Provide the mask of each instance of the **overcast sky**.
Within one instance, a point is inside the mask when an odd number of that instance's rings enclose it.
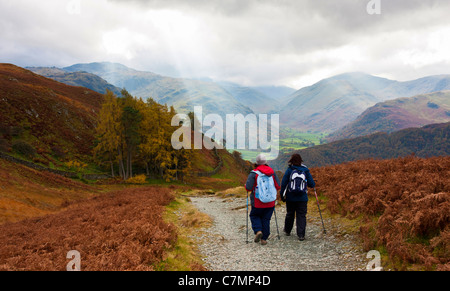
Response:
[[[246,85],[286,85],[298,89],[339,73],[358,71],[398,80],[410,80],[428,75],[450,74],[450,0],[381,0],[381,14],[370,15],[367,11],[368,0],[134,0],[0,0],[0,62],[12,63],[21,66],[67,66],[77,63],[104,61],[118,62],[136,69],[150,71],[168,76],[193,77],[207,77],[218,80],[227,80]]]

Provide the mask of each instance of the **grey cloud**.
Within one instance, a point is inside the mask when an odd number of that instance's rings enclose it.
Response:
[[[412,71],[410,65],[391,60],[398,52],[414,44],[414,39],[426,36],[436,28],[450,26],[450,18],[446,15],[450,9],[450,0],[382,0],[382,15],[367,15],[366,7],[370,0],[162,0],[110,0],[96,1],[82,0],[82,15],[68,15],[64,12],[66,1],[35,1],[17,0],[9,3],[0,1],[0,61],[14,62],[20,65],[70,65],[77,62],[104,61],[115,61],[140,69],[173,76],[179,76],[188,73],[185,77],[212,77],[261,85],[268,83],[280,85],[311,75],[327,77],[336,72],[364,69],[368,73],[390,73],[394,76],[420,74],[420,70]],[[194,26],[192,33],[198,33],[200,37],[173,39],[174,43],[167,42],[171,37],[166,30],[159,31],[155,24],[145,18],[148,11],[157,13],[161,10],[179,11],[188,18],[198,20],[199,27]],[[103,43],[104,34],[123,29],[126,33],[136,35],[137,41],[131,40],[133,60],[116,53],[109,54]],[[364,55],[358,64],[353,55],[336,57],[340,49],[348,46]],[[428,73],[434,69],[441,74],[448,64],[442,63],[434,65],[430,62],[424,69]],[[22,7],[16,3],[34,4],[34,8]],[[206,56],[196,50],[203,47]],[[417,49],[427,49],[426,46],[417,45]],[[160,26],[168,25],[162,18]],[[166,17],[178,17],[170,14]],[[393,38],[398,32],[399,38]]]
[[[381,0],[382,14],[375,16],[367,14],[366,7],[370,0],[342,0],[336,1],[296,0],[159,0],[108,0],[114,3],[132,3],[151,9],[171,9],[180,10],[208,20],[211,25],[220,37],[227,40],[227,44],[239,50],[265,50],[271,53],[277,52],[284,53],[305,53],[313,50],[339,46],[366,35],[388,32],[395,30],[413,30],[436,24],[442,25],[443,20],[450,24],[450,18],[436,17],[436,13],[450,10],[450,1],[444,0],[399,0],[393,1]],[[430,16],[424,19],[416,18],[417,14],[427,15],[428,10],[433,12]]]
[[[224,1],[210,0],[189,0],[185,1],[179,0],[108,0],[112,3],[117,3],[136,4],[147,8],[158,9],[166,9],[189,10],[194,10],[227,15],[239,15],[243,13],[248,10],[260,1],[252,0],[242,1],[244,0],[228,0]]]

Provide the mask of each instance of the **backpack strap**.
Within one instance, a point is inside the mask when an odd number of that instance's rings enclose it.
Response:
[[[254,170],[250,171],[253,173],[255,173],[255,180],[254,185],[252,191],[253,194],[255,191],[255,189],[257,185],[257,180],[258,176],[262,173],[261,172]]]

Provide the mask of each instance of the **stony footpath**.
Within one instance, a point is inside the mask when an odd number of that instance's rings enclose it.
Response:
[[[293,232],[291,236],[287,236],[283,233],[284,219],[286,214],[285,207],[276,207],[277,219],[281,238],[278,239],[275,216],[272,217],[271,235],[266,246],[253,242],[254,235],[249,221],[249,244],[246,243],[246,200],[241,198],[221,198],[214,196],[191,197],[191,201],[200,211],[209,215],[213,220],[213,225],[195,235],[198,242],[200,252],[204,257],[205,267],[212,271],[351,271],[366,270],[366,266],[369,260],[352,238],[348,235],[342,236],[332,230],[323,235],[321,221],[316,217],[308,217],[306,240],[301,242]]]

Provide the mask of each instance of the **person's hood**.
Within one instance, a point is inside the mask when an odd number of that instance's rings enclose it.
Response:
[[[309,170],[307,166],[303,164],[300,166],[291,165],[290,167],[295,168],[298,170],[304,170],[302,171]]]
[[[262,165],[258,166],[255,170],[256,171],[258,171],[268,176],[273,176],[275,174],[274,170],[270,167],[266,165]]]

